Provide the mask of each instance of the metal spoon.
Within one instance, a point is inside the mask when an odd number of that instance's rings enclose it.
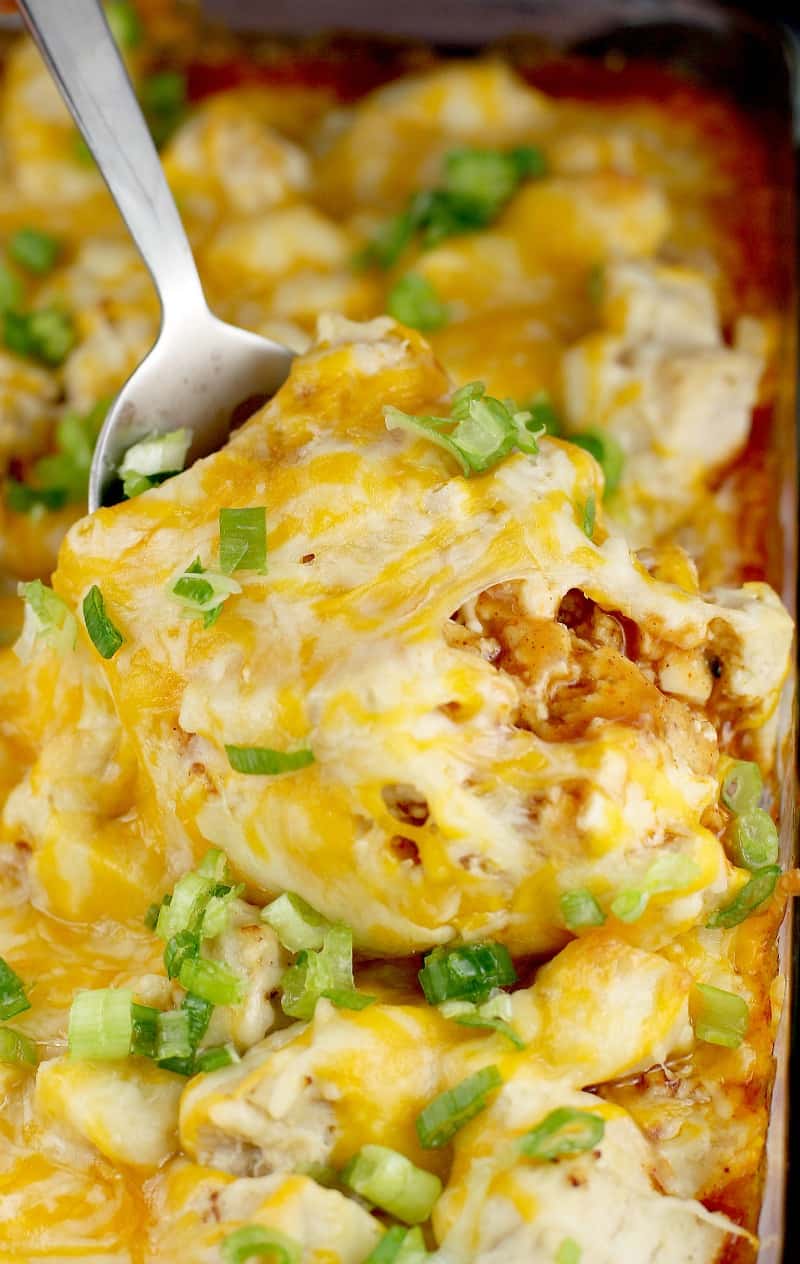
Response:
[[[280,387],[289,372],[293,352],[283,346],[220,321],[208,308],[190,248],[156,150],[98,0],[18,0],[23,17],[119,209],[155,285],[161,303],[162,319],[158,340],[116,397],[100,434],[92,464],[89,488],[89,507],[92,512],[109,499],[124,451],[147,435],[185,427],[194,432],[188,460],[216,451],[227,438],[233,414],[239,421]]]

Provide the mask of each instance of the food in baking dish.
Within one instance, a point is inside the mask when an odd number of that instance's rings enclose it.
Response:
[[[193,104],[167,59],[185,33],[174,15],[155,16],[149,36],[126,4],[109,9],[153,122],[213,305],[226,317],[287,340],[299,353],[285,387],[216,454],[184,471],[179,400],[173,435],[136,446],[122,466],[123,503],[81,518],[88,458],[104,404],[153,339],[158,313],[145,276],[30,44],[9,48],[4,79],[2,450],[6,471],[2,528],[10,646],[0,657],[2,784],[0,950],[0,1256],[8,1259],[396,1264],[716,1264],[753,1258],[780,984],[774,944],[792,877],[779,869],[775,787],[792,640],[792,620],[764,576],[764,444],[782,336],[768,261],[745,270],[730,191],[758,184],[758,143],[729,107],[677,82],[668,101],[551,95],[497,56],[448,64],[419,51],[415,68],[347,105],[335,99],[335,45],[310,65],[301,53],[223,63],[224,37],[189,74]]]

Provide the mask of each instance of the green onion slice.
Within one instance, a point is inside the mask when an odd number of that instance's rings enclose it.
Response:
[[[131,1049],[133,1032],[132,993],[129,989],[109,989],[78,992],[74,999],[69,1013],[68,1038],[69,1053],[72,1058],[90,1060],[115,1060],[127,1057]]]
[[[532,430],[541,432],[553,436],[560,436],[563,431],[563,424],[553,404],[549,393],[545,391],[539,391],[524,407],[531,415],[530,426]]]
[[[555,1260],[555,1264],[580,1264],[582,1253],[581,1246],[572,1238],[566,1238],[561,1243],[556,1254]]]
[[[126,451],[118,471],[123,483],[124,494],[131,498],[184,469],[187,455],[192,439],[192,432],[186,428],[179,428],[163,434],[149,436],[133,445]]]
[[[449,313],[447,305],[443,303],[431,282],[423,276],[412,272],[398,279],[392,287],[387,298],[387,310],[392,317],[401,323],[424,332],[431,332],[444,326],[449,321]]]
[[[188,930],[182,930],[168,940],[164,953],[164,964],[169,978],[179,978],[183,966],[185,961],[198,957],[200,953],[200,935]]]
[[[342,1175],[342,1182],[363,1198],[407,1224],[417,1224],[427,1220],[442,1191],[442,1183],[436,1175],[418,1167],[402,1154],[386,1147],[375,1145],[365,1145],[347,1166]]]
[[[187,993],[183,1000],[181,1008],[188,1016],[189,1037],[193,1048],[197,1047],[207,1030],[213,1010],[213,1004],[203,998],[192,993]]]
[[[567,1107],[552,1110],[542,1122],[524,1135],[520,1142],[520,1152],[527,1157],[546,1162],[552,1162],[566,1155],[591,1150],[602,1141],[605,1130],[605,1123],[599,1116],[590,1112]]]
[[[4,263],[0,263],[0,314],[19,308],[23,304],[24,292],[22,282],[15,272]]]
[[[295,953],[304,950],[317,950],[323,947],[325,935],[331,924],[299,895],[287,892],[280,896],[262,910],[261,919],[273,929],[281,945],[290,952]]]
[[[262,573],[266,572],[266,509],[261,506],[249,508],[223,508],[219,510],[220,566],[224,574],[228,575],[237,570],[252,570]]]
[[[104,599],[98,585],[93,585],[84,598],[82,605],[85,625],[90,638],[100,655],[106,659],[112,658],[124,642],[124,637],[106,614]]]
[[[303,1253],[301,1246],[293,1239],[278,1230],[260,1225],[244,1225],[225,1237],[221,1245],[222,1264],[244,1264],[248,1261],[258,1259],[268,1259],[269,1264],[301,1264]]]
[[[314,764],[314,756],[310,749],[305,748],[290,752],[258,747],[244,747],[226,744],[225,749],[231,767],[237,772],[252,775],[275,775],[299,770]]]
[[[494,1031],[508,1039],[518,1049],[525,1049],[525,1043],[510,1023],[513,1013],[511,998],[508,993],[497,991],[492,994],[488,1000],[478,1007],[474,1002],[457,1000],[443,1002],[438,1007],[442,1016],[464,1026]]]
[[[583,507],[582,518],[582,529],[584,533],[589,539],[593,539],[596,522],[596,501],[594,493],[590,493],[585,502]]]
[[[755,871],[774,864],[777,860],[779,852],[779,840],[777,828],[770,815],[760,807],[750,807],[732,820],[726,832],[726,839],[732,860],[738,866]]]
[[[569,435],[569,441],[589,452],[603,469],[606,495],[612,494],[619,486],[624,466],[624,451],[614,437],[608,433],[597,431],[586,431]]]
[[[780,866],[770,865],[753,873],[752,877],[731,902],[715,912],[706,924],[709,929],[729,929],[738,925],[746,919],[772,896],[781,873]]]
[[[189,1015],[184,1009],[167,1011],[159,1013],[157,1024],[157,1035],[156,1056],[159,1062],[164,1062],[169,1060],[190,1058],[194,1052]]]
[[[181,986],[190,992],[214,1005],[227,1005],[239,1003],[243,999],[245,992],[245,982],[237,975],[219,963],[198,957],[185,957],[178,976]]]
[[[427,1105],[416,1119],[416,1128],[420,1143],[425,1148],[438,1148],[450,1141],[456,1132],[485,1108],[488,1094],[502,1085],[503,1079],[497,1066],[488,1066],[471,1075],[452,1088],[440,1094]]]
[[[239,1063],[241,1059],[238,1053],[231,1043],[221,1046],[211,1047],[198,1054],[195,1060],[195,1068],[197,1072],[210,1072]]]
[[[45,643],[61,655],[75,649],[77,638],[77,621],[64,600],[39,580],[18,584],[17,593],[26,602],[23,629],[16,646],[16,651],[19,657],[26,661],[35,642]]]
[[[21,979],[2,957],[0,957],[0,1020],[5,1020],[25,1011],[31,1007],[26,995],[24,986]]]
[[[517,975],[507,949],[504,945],[489,941],[450,948],[442,947],[436,948],[426,956],[418,977],[426,999],[432,1006],[447,1000],[464,999],[480,1004],[487,1000],[492,989],[508,986],[517,981]]]
[[[25,1064],[35,1067],[39,1061],[35,1042],[28,1036],[11,1027],[0,1026],[0,1063]]]
[[[725,806],[736,815],[740,815],[758,807],[763,790],[763,779],[758,765],[750,761],[735,761],[730,767],[723,780],[721,788],[721,797]]]
[[[690,1015],[696,1038],[702,1041],[729,1048],[736,1048],[740,1046],[747,1032],[749,1021],[749,1007],[742,997],[734,993],[705,984],[695,984],[690,995]]]
[[[133,49],[141,43],[142,35],[141,23],[134,7],[128,0],[107,0],[105,7],[106,18],[114,40],[123,51],[128,51]]]
[[[205,628],[211,626],[217,619],[224,603],[230,596],[241,592],[241,587],[238,582],[230,577],[204,568],[198,556],[168,587],[169,595],[177,601],[182,608],[181,612],[184,617],[193,618],[201,617]]]
[[[580,888],[562,893],[560,897],[560,907],[565,926],[572,931],[577,931],[587,928],[601,926],[605,921],[605,915],[597,901],[590,891]]]
[[[281,981],[283,1011],[291,1017],[308,1020],[312,1017],[318,1000],[323,996],[339,1007],[358,1010],[373,1001],[373,997],[362,997],[354,988],[352,953],[352,932],[348,927],[336,922],[325,931],[322,949],[315,951],[303,950],[299,952],[294,964],[285,971]]]
[[[131,1007],[132,1031],[130,1049],[131,1054],[152,1058],[156,1056],[158,1041],[158,1025],[161,1012],[157,1009],[149,1006],[133,1003]]]
[[[156,146],[161,149],[182,121],[186,111],[187,88],[185,75],[178,71],[164,70],[150,75],[142,84],[140,90],[140,98],[143,110]]]
[[[420,1264],[429,1258],[421,1230],[418,1225],[409,1229],[401,1225],[394,1225],[389,1228],[363,1264]]]
[[[12,260],[31,272],[42,275],[50,271],[57,261],[61,248],[59,240],[49,234],[30,227],[23,227],[13,234],[8,243],[8,251]]]
[[[52,307],[48,307],[25,313],[8,310],[4,313],[3,329],[5,346],[16,353],[37,360],[54,367],[60,365],[74,345],[76,335],[72,321],[67,313]]]

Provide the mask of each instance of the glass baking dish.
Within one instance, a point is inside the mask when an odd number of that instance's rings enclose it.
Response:
[[[769,442],[773,495],[769,507],[767,575],[795,616],[797,572],[797,273],[796,264],[797,200],[793,143],[793,105],[798,77],[791,37],[779,28],[707,0],[596,0],[588,5],[579,0],[404,0],[403,5],[376,5],[369,0],[308,0],[301,6],[289,0],[205,0],[208,17],[242,31],[292,38],[341,33],[380,39],[408,39],[433,43],[446,53],[464,55],[498,43],[512,59],[541,54],[543,48],[605,59],[639,60],[676,71],[732,98],[768,143],[771,160],[769,199],[770,227],[779,252],[783,282],[780,302],[786,316],[783,332],[783,373]],[[791,1201],[793,1158],[800,1167],[800,1137],[792,1144],[790,1121],[792,1065],[800,1078],[800,1050],[792,1057],[791,1036],[798,935],[791,907],[781,930],[779,950],[786,991],[775,1052],[776,1074],[771,1104],[759,1229],[758,1264],[789,1264],[800,1258],[800,1236],[786,1210]],[[782,860],[786,868],[796,864],[796,817],[797,787],[794,708],[795,679],[787,683],[780,724],[780,816]]]

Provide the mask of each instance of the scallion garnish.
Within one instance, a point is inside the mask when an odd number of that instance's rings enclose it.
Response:
[[[70,315],[56,308],[48,307],[29,312],[6,310],[3,317],[4,344],[17,354],[39,360],[48,365],[55,367],[61,364],[75,343],[75,331]]]
[[[200,956],[200,934],[187,930],[182,930],[170,938],[167,942],[164,953],[164,964],[169,978],[178,978],[185,961]]]
[[[22,283],[17,274],[4,263],[0,262],[0,314],[10,310],[16,310],[21,307],[24,297],[24,291]]]
[[[100,402],[84,415],[69,411],[58,422],[55,434],[55,451],[37,460],[32,468],[30,481],[25,483],[9,480],[6,487],[6,501],[15,512],[31,512],[40,507],[53,511],[68,503],[85,500],[92,457],[97,437],[108,409],[108,400]]]
[[[605,1131],[605,1124],[602,1118],[590,1112],[567,1107],[552,1110],[541,1123],[526,1133],[520,1140],[520,1152],[527,1157],[545,1162],[552,1162],[566,1155],[591,1150],[601,1142]]]
[[[180,1060],[192,1057],[194,1050],[191,1034],[189,1015],[184,1009],[167,1011],[159,1013],[157,1024],[157,1035],[156,1058],[161,1063],[175,1059]]]
[[[220,568],[227,575],[239,570],[253,570],[263,574],[266,569],[266,509],[262,506],[245,508],[222,508],[219,512]]]
[[[565,926],[572,931],[578,931],[588,928],[602,925],[605,921],[605,915],[592,893],[586,889],[581,888],[562,893],[560,900],[560,907]]]
[[[293,751],[280,751],[269,748],[253,747],[244,747],[226,744],[225,749],[231,767],[237,772],[250,775],[277,775],[302,769],[314,763],[314,756],[310,749],[304,748]]]
[[[243,999],[245,991],[244,981],[237,975],[218,962],[199,957],[187,956],[183,961],[179,974],[179,982],[186,990],[215,1006],[237,1004]]]
[[[107,615],[103,596],[98,586],[94,584],[83,599],[82,607],[85,625],[89,636],[98,652],[106,659],[112,658],[124,642],[123,636]]]
[[[504,1036],[518,1049],[526,1048],[524,1042],[510,1023],[513,1014],[511,996],[507,993],[497,990],[482,1004],[477,1006],[474,1002],[459,1000],[444,1001],[439,1007],[442,1016],[464,1026],[493,1031]]]
[[[18,594],[25,602],[23,629],[15,647],[18,657],[26,660],[36,642],[45,643],[60,654],[74,650],[77,638],[77,620],[61,597],[39,580],[18,584]]]
[[[594,493],[590,493],[587,498],[584,504],[582,514],[582,529],[584,533],[590,540],[593,539],[596,521],[596,501]]]
[[[531,414],[530,428],[535,431],[539,431],[557,437],[563,433],[563,424],[552,402],[550,395],[545,391],[540,391],[522,407]]]
[[[530,454],[538,453],[537,439],[543,431],[532,427],[532,414],[526,410],[520,410],[512,400],[501,401],[485,394],[485,385],[480,382],[472,382],[459,389],[451,399],[451,417],[421,416],[407,414],[392,406],[383,408],[387,430],[402,429],[414,434],[422,435],[454,456],[465,476],[488,470],[514,449]]]
[[[223,1046],[216,1046],[207,1049],[198,1054],[195,1060],[195,1071],[207,1073],[239,1063],[241,1059],[233,1045],[229,1043]]]
[[[339,923],[334,923],[325,931],[322,947],[318,950],[301,950],[293,965],[287,968],[281,980],[283,1011],[291,1017],[308,1020],[312,1017],[318,1000],[324,996],[339,1008],[360,1009],[374,1002],[375,998],[357,992],[354,985],[352,953],[352,933],[349,928]]]
[[[196,1048],[207,1031],[214,1006],[211,1002],[192,993],[187,993],[183,1000],[181,1008],[188,1015],[189,1033],[192,1046]]]
[[[448,308],[441,300],[431,282],[423,276],[412,272],[398,279],[389,291],[386,309],[391,316],[401,323],[424,332],[431,332],[444,326],[449,320]]]
[[[261,919],[272,928],[282,946],[292,953],[296,953],[302,950],[317,950],[323,947],[325,935],[331,924],[299,895],[287,892],[281,895],[262,910]]]
[[[140,101],[154,141],[160,150],[183,120],[187,107],[187,91],[185,75],[172,69],[154,73],[145,79],[140,88]]]
[[[724,805],[734,814],[739,815],[758,808],[763,790],[763,779],[758,765],[750,761],[734,761],[724,777],[721,788],[721,798]]]
[[[202,618],[204,627],[210,627],[218,618],[224,603],[230,596],[241,592],[241,586],[230,577],[213,571],[205,570],[198,556],[186,569],[182,574],[169,585],[169,593],[180,605],[182,615],[189,618]]]
[[[407,1224],[421,1223],[428,1218],[442,1191],[441,1181],[436,1175],[420,1168],[399,1152],[379,1145],[365,1145],[347,1166],[342,1175],[342,1182],[363,1198]]]
[[[585,431],[568,435],[569,441],[589,452],[603,469],[606,495],[610,495],[616,490],[620,482],[624,465],[624,451],[614,437],[606,432],[594,431]]]
[[[0,956],[0,1020],[5,1020],[13,1017],[27,1010],[31,1007],[25,992],[24,984],[20,978],[4,959]]]
[[[760,807],[753,807],[733,818],[726,832],[726,839],[731,857],[736,865],[755,871],[774,864],[779,855],[779,840],[777,828],[770,815]]]
[[[388,268],[394,265],[418,233],[423,248],[431,248],[450,236],[483,228],[494,220],[523,181],[540,177],[546,173],[546,162],[541,150],[528,146],[518,146],[508,151],[471,148],[458,148],[445,155],[443,179],[440,187],[412,194],[404,210],[382,225],[359,257],[360,263]]]
[[[185,428],[179,428],[163,434],[149,436],[133,445],[126,451],[118,471],[123,484],[123,491],[126,497],[131,498],[159,484],[183,470],[192,438],[191,430]]]
[[[426,999],[432,1006],[448,1000],[467,1000],[480,1004],[486,1001],[493,989],[508,986],[517,981],[517,975],[506,947],[498,942],[483,942],[450,948],[444,947],[435,948],[426,956],[418,977]]]
[[[699,876],[699,870],[695,861],[681,854],[667,853],[657,857],[649,867],[638,886],[625,889],[612,901],[610,908],[613,915],[619,920],[630,923],[639,919],[643,914],[652,895],[682,888],[691,884]]]
[[[772,896],[781,873],[780,866],[770,865],[753,873],[750,879],[731,902],[716,911],[705,925],[712,929],[731,929],[745,920]]]
[[[427,1105],[416,1119],[416,1128],[420,1143],[425,1148],[438,1148],[449,1142],[458,1130],[486,1107],[488,1094],[504,1082],[497,1066],[488,1066],[471,1075],[452,1088],[440,1094]]]
[[[243,1226],[227,1235],[221,1243],[221,1253],[223,1264],[244,1264],[248,1261],[267,1258],[270,1264],[301,1264],[303,1253],[302,1247],[293,1239],[279,1230],[259,1225],[254,1224]]]
[[[409,1229],[401,1225],[395,1225],[388,1228],[374,1249],[362,1264],[422,1264],[428,1257],[421,1229],[417,1226]]]
[[[68,1038],[69,1053],[72,1058],[88,1060],[115,1060],[125,1058],[130,1053],[133,1033],[132,992],[128,989],[103,989],[80,992],[74,998],[69,1015]]]
[[[130,1046],[130,1054],[154,1058],[157,1052],[160,1011],[153,1007],[133,1003],[131,1007],[132,1032]]]
[[[560,1243],[555,1259],[555,1264],[580,1264],[582,1253],[581,1246],[572,1238],[566,1238]]]
[[[126,0],[106,0],[105,10],[106,18],[114,40],[123,51],[132,50],[140,44],[142,35],[141,25],[136,11],[133,5]]]
[[[41,275],[50,271],[57,261],[61,248],[60,242],[50,234],[31,227],[24,227],[15,232],[9,240],[8,251],[11,259],[29,271]]]
[[[749,1009],[744,999],[737,994],[705,984],[695,984],[690,995],[690,1015],[696,1038],[702,1041],[730,1048],[738,1048],[745,1037],[749,1023]]]
[[[13,1028],[5,1026],[0,1026],[0,1063],[25,1064],[36,1066],[38,1062],[38,1056],[35,1042],[25,1034]]]

